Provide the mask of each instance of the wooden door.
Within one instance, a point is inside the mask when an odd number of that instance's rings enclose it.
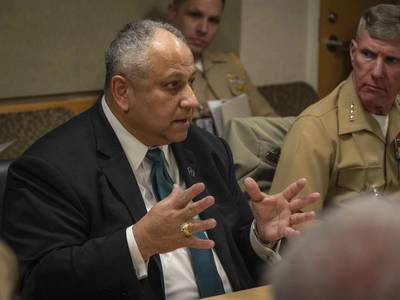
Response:
[[[338,83],[346,79],[351,71],[351,64],[348,49],[349,44],[351,40],[355,35],[359,20],[364,10],[369,7],[381,3],[389,3],[392,1],[364,0],[320,0],[319,43],[319,72],[318,93],[321,98],[327,95],[336,87]],[[330,45],[329,50],[326,44]]]

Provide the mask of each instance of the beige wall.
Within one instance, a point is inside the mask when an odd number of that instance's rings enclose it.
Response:
[[[169,2],[165,0],[120,0],[116,1],[102,0],[78,0],[65,1],[43,0],[28,1],[24,0],[1,0],[0,19],[0,99],[81,92],[102,89],[104,74],[104,53],[107,46],[119,29],[129,21],[151,15],[162,15]],[[240,22],[241,0],[228,0],[223,23],[223,29],[218,36],[214,48],[239,51]]]
[[[242,25],[241,30],[240,53],[241,58],[255,84],[260,85],[296,81],[306,81],[316,88],[317,84],[318,41],[319,0],[244,0],[242,4]]]
[[[104,74],[104,50],[116,33],[126,22],[146,16],[161,16],[168,5],[167,0],[124,0],[112,1],[106,0],[64,1],[42,0],[29,1],[19,0],[2,0],[2,8],[0,12],[0,67],[0,99],[92,91],[102,89]],[[257,85],[302,80],[307,81],[316,87],[318,51],[317,45],[319,6],[319,0],[227,0],[221,31],[212,47],[223,50],[232,50],[240,53],[243,62],[246,66],[252,79]]]

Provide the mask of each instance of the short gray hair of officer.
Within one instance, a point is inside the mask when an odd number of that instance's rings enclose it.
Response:
[[[395,39],[400,38],[400,5],[388,4],[380,4],[369,8],[363,13],[358,26],[356,38],[358,40],[362,31],[366,29],[368,33],[372,38],[383,39]]]

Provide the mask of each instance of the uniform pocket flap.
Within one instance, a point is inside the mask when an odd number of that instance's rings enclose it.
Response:
[[[354,191],[361,192],[364,188],[365,181],[366,175],[366,169],[364,168],[359,167],[357,168],[350,168],[339,170],[338,175],[338,181],[337,186],[345,188]]]
[[[338,175],[338,186],[351,190],[359,192],[364,191],[371,191],[380,190],[385,184],[382,166],[367,166],[369,167],[364,167],[350,168],[339,170]]]

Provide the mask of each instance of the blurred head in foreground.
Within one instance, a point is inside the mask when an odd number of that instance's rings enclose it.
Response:
[[[367,199],[363,198],[345,207],[328,213],[319,224],[294,241],[286,253],[282,262],[272,272],[272,283],[274,287],[276,300],[287,300],[291,299],[304,300],[322,299],[327,300],[333,299],[360,300],[378,299],[382,300],[396,299],[400,293],[400,220],[399,216],[400,208],[398,204],[386,202],[382,199]]]

